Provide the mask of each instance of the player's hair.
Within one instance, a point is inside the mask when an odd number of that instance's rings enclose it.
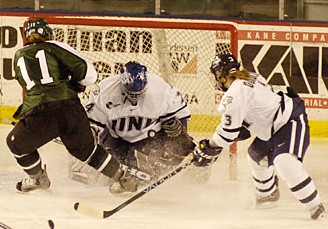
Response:
[[[244,69],[235,71],[229,73],[227,77],[233,77],[239,79],[245,80],[249,80],[251,77],[251,76],[248,70],[247,69]]]
[[[27,37],[26,38],[26,44],[31,44],[36,43],[43,42],[47,40],[46,38],[37,33],[33,33]]]

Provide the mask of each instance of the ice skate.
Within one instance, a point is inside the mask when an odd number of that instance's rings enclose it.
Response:
[[[16,189],[21,192],[28,192],[39,189],[47,189],[50,187],[50,183],[51,183],[47,175],[46,169],[46,165],[45,165],[41,172],[38,176],[33,178],[29,177],[25,179],[24,179],[16,184]]]
[[[327,217],[325,209],[322,203],[320,203],[320,204],[316,206],[310,210],[311,218],[314,220],[318,220],[323,219]]]
[[[261,196],[257,196],[256,199],[256,205],[260,205],[267,204],[271,203],[276,202],[278,201],[280,197],[280,193],[278,187],[273,193],[268,196],[263,197]]]
[[[277,202],[278,201],[280,197],[280,193],[278,185],[278,178],[279,177],[275,176],[275,182],[276,188],[274,192],[267,196],[257,196],[256,199],[256,203],[255,203],[257,207],[261,206],[271,207],[275,207],[275,202]]]
[[[117,173],[113,178],[115,182],[110,186],[109,190],[112,194],[116,195],[125,196],[133,195],[132,194],[137,191],[138,186],[138,182],[136,178],[134,176],[130,175],[126,176],[125,172],[120,168]]]

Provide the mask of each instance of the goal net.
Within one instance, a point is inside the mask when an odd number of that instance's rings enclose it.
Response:
[[[212,133],[220,120],[217,114],[216,107],[221,95],[216,92],[210,79],[210,66],[215,54],[231,52],[237,56],[237,44],[236,29],[233,24],[209,21],[169,19],[163,20],[146,18],[142,19],[120,18],[115,19],[67,18],[56,17],[47,19],[54,30],[54,39],[71,45],[96,67],[98,74],[98,82],[105,78],[118,73],[119,69],[128,61],[137,61],[145,65],[149,71],[157,74],[179,89],[192,112],[192,117],[188,127],[190,133]],[[86,91],[82,96],[82,101],[86,102],[90,91]]]
[[[220,121],[216,108],[221,96],[214,88],[210,78],[210,72],[209,68],[213,59],[216,54],[232,52],[237,57],[237,31],[233,23],[205,20],[170,19],[110,17],[93,18],[87,17],[52,17],[46,19],[54,31],[54,39],[68,44],[77,50],[89,61],[93,63],[98,73],[98,82],[107,77],[117,74],[122,66],[129,61],[137,61],[145,65],[149,71],[157,74],[173,85],[181,92],[191,111],[192,116],[188,126],[188,132],[197,140],[211,136]],[[83,104],[87,101],[91,86],[81,97]],[[235,150],[233,146],[230,151],[233,154]]]

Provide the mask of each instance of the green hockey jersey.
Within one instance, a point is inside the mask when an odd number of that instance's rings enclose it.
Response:
[[[67,100],[77,98],[77,94],[72,88],[68,86],[68,81],[72,81],[81,85],[87,86],[95,82],[97,77],[97,73],[93,65],[89,63],[75,50],[70,46],[64,43],[56,41],[47,41],[34,44],[28,45],[16,51],[14,61],[15,78],[16,78],[23,89],[25,96],[18,115],[19,117],[30,111],[35,107],[45,103]]]

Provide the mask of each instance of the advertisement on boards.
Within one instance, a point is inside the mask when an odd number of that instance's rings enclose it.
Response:
[[[200,30],[196,32],[189,30],[165,29],[166,43],[162,51],[157,43],[155,34],[150,28],[134,28],[130,30],[121,27],[104,29],[94,28],[84,31],[78,29],[70,29],[63,27],[55,27],[54,32],[57,40],[70,44],[88,58],[89,53],[95,56],[90,56],[99,74],[99,80],[113,74],[116,74],[125,61],[133,57],[146,64],[150,72],[160,72],[159,66],[169,61],[170,72],[174,77],[175,85],[182,90],[185,99],[193,112],[202,115],[217,115],[216,104],[220,101],[221,95],[214,92],[212,83],[209,79],[209,66],[218,49],[218,45],[227,45],[218,41],[217,32],[225,34],[225,38],[229,37],[225,32],[205,30]],[[328,28],[317,26],[298,26],[294,24],[256,24],[236,23],[238,34],[238,58],[244,68],[262,74],[277,90],[286,86],[292,86],[304,100],[307,107],[310,120],[327,121],[328,113],[328,51],[327,47],[328,33]],[[2,63],[0,67],[1,81],[0,87],[1,95],[1,116],[10,116],[12,112],[22,101],[22,90],[15,80],[5,80],[14,77],[12,64],[15,51],[23,46],[22,26],[27,16],[1,16],[1,45],[0,58]],[[95,46],[96,42],[99,42],[99,46]]]
[[[240,59],[244,68],[261,74],[272,84],[276,86],[291,86],[299,93],[304,100],[311,119],[320,120],[326,120],[328,116],[328,49],[327,45],[328,37],[328,29],[320,27],[307,26],[261,25],[249,25],[239,24],[238,34]]]

